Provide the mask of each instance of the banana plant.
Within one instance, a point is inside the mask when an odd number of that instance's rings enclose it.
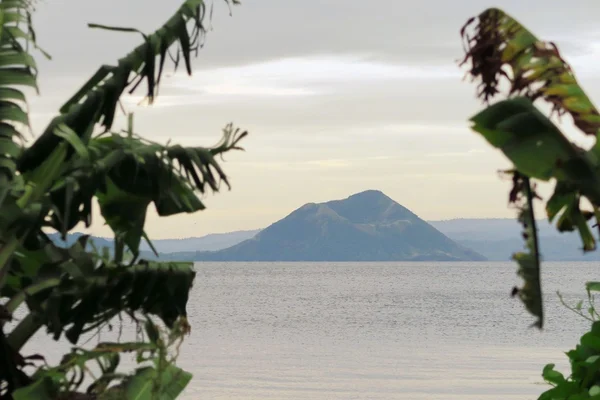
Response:
[[[513,186],[508,201],[517,205],[527,249],[513,256],[518,263],[518,274],[525,280],[522,287],[513,289],[536,319],[534,325],[542,329],[544,320],[540,274],[541,259],[533,203],[540,200],[535,191],[535,181],[554,183],[554,192],[545,202],[547,218],[555,222],[559,232],[578,230],[584,252],[596,250],[596,240],[590,228],[590,220],[595,220],[595,225],[600,227],[600,114],[577,81],[572,69],[563,58],[554,43],[541,41],[517,21],[499,9],[490,8],[468,21],[461,30],[466,52],[462,65],[469,65],[468,75],[479,82],[477,95],[489,106],[471,118],[472,129],[505,155],[515,165],[511,171]],[[589,306],[587,313],[583,311],[583,300],[572,307],[561,301],[570,310],[592,322],[591,329],[582,335],[578,344],[566,354],[570,362],[570,374],[566,375],[556,370],[554,364],[547,364],[542,371],[543,379],[553,387],[541,394],[539,400],[600,399],[600,323],[594,301],[594,293],[600,291],[600,282],[591,281],[586,284]],[[581,148],[567,138],[557,125],[536,106],[545,102],[555,114],[569,118],[582,134],[594,137],[596,142],[589,148]],[[499,101],[490,103],[501,92],[500,87],[505,82],[509,88]],[[580,204],[585,198],[592,207],[585,210]]]
[[[142,43],[114,65],[102,66],[61,108],[55,117],[33,143],[26,143],[25,132],[30,129],[24,86],[37,89],[37,71],[33,52],[45,54],[37,45],[32,20],[35,2],[30,0],[0,0],[0,399],[123,399],[173,399],[180,395],[192,376],[175,365],[177,349],[190,329],[186,317],[186,307],[195,274],[191,263],[146,261],[138,257],[141,239],[152,245],[144,230],[147,207],[154,206],[159,216],[198,212],[205,208],[199,196],[208,190],[219,191],[221,184],[230,185],[215,157],[239,148],[239,142],[246,134],[230,124],[224,128],[221,142],[211,148],[166,146],[147,140],[135,133],[132,114],[128,114],[127,129],[116,133],[112,128],[124,93],[132,93],[145,81],[149,104],[156,97],[166,59],[171,58],[177,66],[182,59],[188,74],[192,74],[191,59],[204,40],[208,15],[207,6],[202,0],[188,0],[155,32],[147,35],[135,29],[89,24],[91,28],[116,30],[140,35]],[[88,228],[92,223],[92,209],[96,202],[105,221],[114,233],[115,251],[111,254],[95,250],[84,235],[69,248],[58,247],[48,236],[49,232],[59,232],[64,239],[81,222]],[[121,316],[129,316],[134,324],[138,324],[143,335],[135,343],[98,343],[92,350],[78,346],[82,335],[108,325]],[[23,355],[23,346],[42,328],[56,340],[65,337],[75,346],[57,366],[47,365],[43,354]],[[119,355],[125,352],[136,352],[140,367],[132,372],[119,370]],[[84,391],[83,383],[90,370],[87,363],[96,363],[102,371]],[[18,309],[24,310],[24,317],[15,322],[13,316]],[[225,0],[228,5],[237,4],[237,0]]]
[[[535,191],[535,181],[554,183],[554,193],[545,203],[548,220],[555,221],[558,231],[579,231],[583,251],[596,250],[596,241],[587,222],[593,218],[598,224],[600,200],[600,143],[598,139],[600,124],[600,114],[578,82],[572,69],[563,58],[554,43],[542,41],[502,10],[491,8],[472,18],[461,29],[466,54],[461,65],[468,65],[468,75],[478,82],[477,95],[489,106],[471,118],[472,129],[505,155],[515,165],[511,172],[514,184],[508,200],[519,207],[519,219],[524,227],[523,235],[527,242],[526,251],[513,255],[519,266],[518,274],[525,279],[522,287],[513,289],[513,294],[518,295],[532,314],[536,317],[535,326],[543,328],[542,288],[540,282],[540,255],[533,204],[539,197]],[[537,107],[538,102],[550,105],[552,113],[569,118],[582,133],[596,138],[596,144],[590,149],[581,148],[568,139],[557,125]],[[585,197],[593,207],[588,210],[582,209],[581,202]],[[508,89],[504,94],[500,88],[505,82]],[[491,103],[501,93],[501,100]]]

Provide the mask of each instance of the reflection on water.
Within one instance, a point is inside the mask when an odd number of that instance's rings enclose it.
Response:
[[[188,309],[193,330],[182,350],[179,364],[195,374],[182,399],[358,399],[447,400],[535,399],[546,387],[540,376],[543,365],[552,361],[564,370],[568,364],[563,352],[571,348],[587,326],[586,322],[561,307],[555,293],[558,288],[569,301],[584,297],[584,281],[594,279],[599,263],[546,264],[542,280],[546,293],[546,328],[542,333],[528,327],[533,321],[518,301],[508,296],[513,285],[519,283],[512,263],[308,263],[203,263],[196,266],[198,273]],[[49,341],[39,336],[29,350],[49,349]]]

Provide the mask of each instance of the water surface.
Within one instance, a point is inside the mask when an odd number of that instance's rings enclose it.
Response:
[[[569,350],[588,326],[587,322],[562,307],[555,292],[558,288],[572,302],[584,297],[584,282],[600,276],[600,263],[546,263],[542,276],[546,300],[546,321],[543,333],[529,327],[533,320],[518,300],[509,298],[510,289],[519,282],[513,263],[201,263],[196,265],[197,277],[190,299],[189,316],[193,330],[182,349],[180,365],[195,374],[182,399],[265,399],[289,399],[458,400],[535,399],[546,387],[540,376],[543,365],[552,361],[564,370],[568,364],[563,352]],[[48,346],[41,338],[33,347]]]
[[[560,306],[555,290],[560,289],[567,299],[583,298],[583,283],[598,274],[598,264],[549,264],[544,268],[543,283],[546,290],[546,329],[541,333],[528,327],[533,321],[517,300],[509,298],[510,289],[518,281],[513,263],[469,263],[465,264],[433,263],[308,264],[296,263],[197,264],[198,274],[190,308],[195,333],[187,344],[190,354],[181,361],[196,373],[186,398],[229,399],[235,398],[254,399],[519,399],[536,398],[543,388],[540,372],[545,363],[552,362],[567,367],[563,353],[587,327],[587,323]]]

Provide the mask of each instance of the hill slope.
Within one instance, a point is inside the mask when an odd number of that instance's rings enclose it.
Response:
[[[454,242],[414,214],[379,191],[372,190],[353,195],[346,199],[317,204],[313,203],[304,205],[281,220],[276,222],[253,237],[229,248],[218,251],[206,252],[196,252],[194,260],[229,261],[409,261],[432,260],[440,261],[457,260],[484,260],[484,257]]]

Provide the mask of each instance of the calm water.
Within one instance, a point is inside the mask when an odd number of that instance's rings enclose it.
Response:
[[[568,365],[562,352],[571,348],[587,326],[585,321],[561,307],[555,292],[558,288],[572,302],[584,297],[584,281],[600,277],[600,263],[545,264],[543,282],[546,293],[546,329],[542,332],[527,328],[533,321],[517,300],[508,297],[512,286],[519,282],[513,263],[265,263],[203,263],[196,266],[198,274],[190,300],[189,312],[193,330],[182,351],[179,364],[195,374],[183,399],[357,399],[448,400],[535,399],[546,387],[539,376],[543,365],[552,361],[563,369]],[[38,339],[31,348],[47,347],[46,340]]]

